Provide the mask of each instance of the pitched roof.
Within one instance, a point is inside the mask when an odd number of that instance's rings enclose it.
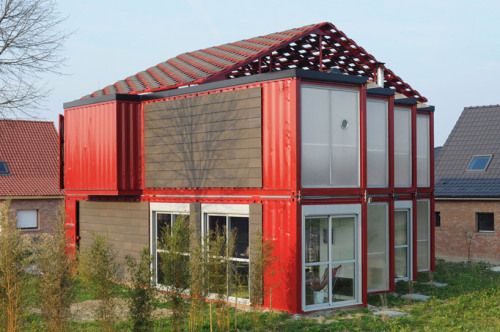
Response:
[[[500,197],[500,105],[466,107],[462,113],[436,159],[435,172],[435,193],[436,197]],[[491,161],[485,171],[466,171],[473,156],[492,155]]]
[[[0,175],[0,196],[57,196],[64,194],[59,188],[58,161],[59,146],[58,148],[58,135],[52,122],[10,120],[0,120],[0,161],[6,162],[8,173]]]
[[[111,94],[140,94],[217,81],[255,74],[288,69],[297,68],[321,71],[328,71],[332,68],[336,68],[347,74],[361,76],[366,76],[375,80],[377,68],[381,66],[384,70],[385,88],[392,88],[409,98],[415,98],[423,103],[428,100],[402,80],[383,64],[330,23],[325,22],[279,32],[195,51],[184,53],[115,83],[82,98],[83,99]]]

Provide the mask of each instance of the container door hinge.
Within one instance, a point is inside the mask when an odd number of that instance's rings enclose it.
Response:
[[[302,195],[300,191],[298,191],[294,196],[294,198],[298,201],[296,202],[301,203],[302,197]]]

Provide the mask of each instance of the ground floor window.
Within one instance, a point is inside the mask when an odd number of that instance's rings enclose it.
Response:
[[[476,213],[477,225],[477,231],[480,232],[494,232],[494,214],[492,213]]]
[[[368,292],[381,291],[389,290],[389,250],[388,203],[374,203],[367,206],[367,274]]]
[[[315,310],[330,307],[356,304],[360,302],[361,280],[360,268],[361,266],[359,256],[361,239],[360,234],[360,219],[361,212],[358,205],[348,205],[332,206],[303,206],[303,253],[302,257],[303,269],[302,303],[305,310]]]
[[[17,228],[22,229],[37,229],[38,227],[38,210],[17,210]]]
[[[412,279],[413,265],[413,226],[412,217],[413,205],[411,201],[395,201],[394,222],[394,271],[396,280],[407,280]]]
[[[228,292],[229,296],[246,299],[249,299],[249,267],[250,263],[249,258],[249,217],[226,214],[225,215],[207,214],[206,219],[206,229],[209,241],[217,232],[226,238],[226,243],[228,246],[231,242],[234,244],[232,252],[229,257],[230,273],[228,283]]]
[[[418,271],[430,271],[430,200],[418,200],[417,203],[417,267]]]

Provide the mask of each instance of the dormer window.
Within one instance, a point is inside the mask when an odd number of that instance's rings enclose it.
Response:
[[[492,158],[492,155],[476,155],[478,156],[473,156],[467,168],[467,171],[485,171],[487,168]]]
[[[2,161],[0,161],[0,175],[9,174],[8,168],[7,167],[6,162]]]

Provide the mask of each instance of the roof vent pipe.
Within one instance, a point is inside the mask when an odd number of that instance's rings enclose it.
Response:
[[[382,62],[378,63],[377,64],[376,80],[376,84],[380,86],[380,87],[384,87],[384,63],[380,63]]]

